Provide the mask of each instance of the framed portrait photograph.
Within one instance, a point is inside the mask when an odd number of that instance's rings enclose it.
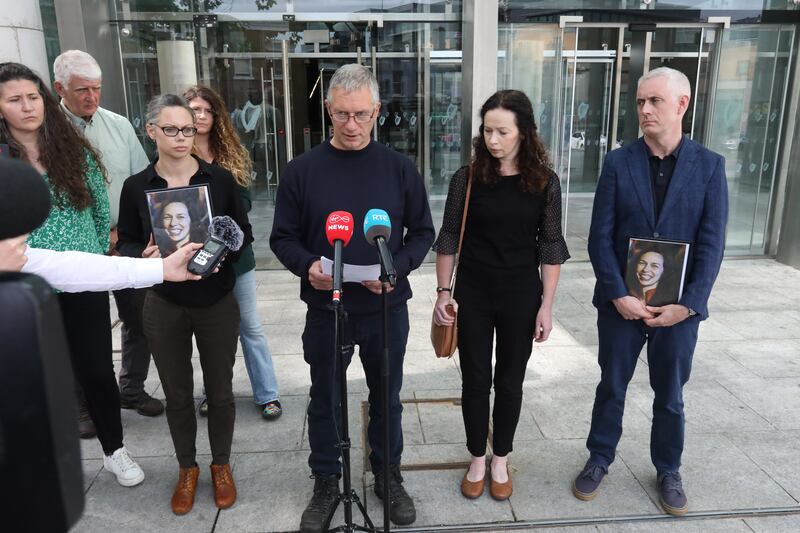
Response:
[[[625,276],[625,280],[629,295],[638,298],[647,305],[656,307],[665,305],[678,303],[683,293],[690,246],[689,242],[637,238],[630,238]]]
[[[212,216],[210,196],[206,185],[184,187],[156,190],[146,192],[147,200],[153,231],[154,239],[162,257],[166,257],[182,246],[190,242],[203,243],[207,239]]]

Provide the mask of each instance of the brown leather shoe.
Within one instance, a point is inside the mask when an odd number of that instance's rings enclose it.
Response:
[[[484,492],[485,478],[475,482],[469,481],[467,475],[469,468],[461,481],[461,492],[463,496],[469,499],[475,499],[481,496]]]
[[[219,465],[211,464],[210,467],[214,488],[215,504],[220,509],[226,509],[232,506],[236,502],[237,493],[230,468],[230,464]]]
[[[502,501],[508,499],[511,495],[513,491],[513,486],[510,471],[508,471],[508,480],[504,483],[495,482],[490,475],[490,495],[496,500]]]
[[[180,468],[178,481],[172,497],[171,504],[173,512],[177,515],[183,515],[192,510],[199,473],[199,467],[195,466],[190,468]]]

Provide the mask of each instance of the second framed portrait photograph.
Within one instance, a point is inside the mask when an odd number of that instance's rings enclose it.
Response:
[[[199,243],[204,243],[209,234],[209,228],[212,216],[209,193],[207,185],[202,185],[149,191],[146,193],[155,243],[158,247],[162,257],[166,257],[182,246],[190,242]]]
[[[637,298],[647,305],[657,307],[665,305],[678,303],[683,293],[690,245],[688,242],[660,240],[637,238],[629,238],[629,245],[625,278],[628,294]]]

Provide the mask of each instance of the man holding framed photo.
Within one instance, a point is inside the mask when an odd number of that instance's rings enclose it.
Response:
[[[639,79],[636,99],[642,138],[628,146],[607,154],[595,195],[588,249],[597,280],[593,303],[598,310],[599,364],[603,375],[596,391],[590,432],[586,443],[591,456],[572,486],[574,495],[581,500],[593,500],[613,458],[622,432],[622,420],[626,391],[642,347],[646,344],[651,387],[655,393],[651,437],[651,459],[656,469],[661,505],[668,514],[683,515],[689,508],[679,472],[684,439],[683,387],[689,378],[700,321],[708,317],[708,299],[723,257],[728,204],[724,159],[682,135],[681,123],[690,101],[690,83],[684,74],[669,68],[657,68]],[[630,294],[624,279],[630,239],[635,237],[691,242],[683,292],[677,302],[655,307]]]

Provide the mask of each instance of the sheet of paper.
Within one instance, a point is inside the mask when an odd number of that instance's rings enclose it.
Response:
[[[343,282],[355,282],[359,283],[363,281],[378,280],[380,276],[380,264],[364,265],[355,265],[343,263]],[[323,272],[328,275],[332,275],[333,261],[325,256],[321,257],[321,264]]]

